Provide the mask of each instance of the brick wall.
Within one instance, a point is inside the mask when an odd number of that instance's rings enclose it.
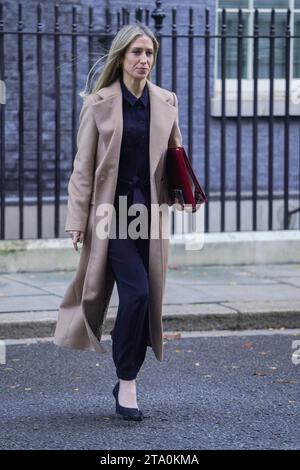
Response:
[[[25,195],[36,196],[37,144],[37,94],[38,80],[36,62],[36,37],[24,34],[23,39],[24,81],[24,155]],[[21,150],[19,143],[19,122],[18,118],[20,78],[17,35],[6,36],[5,49],[5,79],[7,95],[6,112],[6,163],[7,195],[17,195],[18,161]],[[44,195],[53,196],[55,176],[55,88],[53,36],[44,36],[42,53],[43,69],[43,114],[42,159]],[[61,75],[61,92],[60,96],[61,118],[60,122],[61,142],[60,162],[61,168],[61,194],[66,196],[66,189],[71,170],[76,128],[72,127],[72,76],[71,43],[69,37],[60,41]],[[109,5],[113,12],[113,24],[117,23],[115,10],[127,7],[132,11],[137,6],[148,7],[152,13],[156,2],[125,2],[118,1],[100,2],[66,1],[61,2],[48,1],[42,2],[44,29],[49,32],[53,31],[55,2],[60,5],[60,27],[63,32],[70,31],[72,23],[72,6],[76,6],[78,13],[78,31],[87,31],[88,5],[94,6],[94,31],[103,32],[105,23],[103,4]],[[195,171],[204,183],[204,48],[203,38],[196,38],[194,49],[194,132],[193,137],[194,151],[193,155]],[[195,7],[194,19],[195,32],[204,34],[204,7],[211,7],[211,32],[215,32],[215,0],[182,2],[179,6],[176,1],[164,0],[163,6],[166,13],[164,33],[171,33],[171,8],[177,6],[178,33],[188,33],[188,6]],[[188,146],[187,122],[188,110],[188,92],[187,73],[188,67],[187,38],[178,40],[178,49],[177,94],[179,99],[180,121],[185,146]],[[211,191],[220,189],[220,118],[210,118]],[[242,140],[242,188],[251,191],[252,151],[252,118],[244,118]],[[267,158],[268,120],[263,118],[259,122],[258,144],[259,148],[258,181],[258,189],[266,189],[268,173]],[[298,189],[299,181],[299,119],[293,118],[290,124],[290,167],[291,189]],[[226,189],[235,190],[235,157],[236,120],[232,118],[228,120],[226,137],[227,149],[226,173],[227,177]],[[275,118],[274,146],[275,152],[274,182],[276,191],[283,189],[283,118]],[[87,44],[86,38],[78,38],[77,73],[77,92],[83,89],[88,69]],[[163,39],[163,78],[161,86],[172,90],[172,77],[170,47],[170,39]],[[27,0],[24,4],[23,13],[24,31],[36,31],[36,11],[37,1]],[[11,0],[3,2],[5,18],[5,29],[17,30],[17,4]],[[213,94],[214,48],[214,41],[212,40],[210,63],[211,70],[210,93]],[[92,54],[96,59],[103,49],[98,41],[94,39]],[[77,117],[83,100],[77,95]],[[149,25],[154,30],[152,18]]]

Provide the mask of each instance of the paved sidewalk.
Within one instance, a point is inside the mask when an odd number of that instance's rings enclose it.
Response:
[[[282,265],[220,266],[190,267],[169,266],[163,313],[165,331],[227,329],[300,328],[300,264],[295,264]],[[0,273],[0,339],[11,338],[48,337],[53,334],[59,304],[68,284],[74,275],[74,272],[57,272],[21,273]],[[117,311],[118,299],[117,291],[115,287],[109,310],[104,333],[109,333]]]

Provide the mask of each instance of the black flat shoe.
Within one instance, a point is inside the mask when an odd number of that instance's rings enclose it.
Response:
[[[143,415],[142,411],[137,408],[132,408],[124,407],[119,404],[118,396],[119,392],[119,382],[117,382],[114,387],[113,392],[112,392],[115,398],[116,402],[116,414],[126,420],[131,420],[140,421],[143,419]]]

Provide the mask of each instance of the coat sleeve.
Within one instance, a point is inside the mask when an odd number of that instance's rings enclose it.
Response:
[[[182,146],[182,136],[179,125],[179,118],[178,113],[179,115],[178,106],[178,99],[175,93],[173,92],[172,92],[174,100],[174,101],[173,105],[176,107],[177,111],[176,119],[175,119],[174,123],[169,139],[168,143],[168,147],[181,146]]]
[[[79,126],[77,134],[77,152],[75,156],[73,170],[68,185],[68,199],[67,214],[65,226],[65,231],[70,230],[85,231],[89,212],[89,207],[93,186],[95,157],[98,139],[99,135],[93,114],[92,105],[94,101],[87,97],[84,102],[79,117]]]
[[[178,106],[178,100],[177,95],[173,92],[172,91],[174,101],[173,104],[176,107],[177,111],[176,117],[173,126],[168,142],[168,147],[182,146],[182,136],[179,125]],[[174,205],[174,198],[169,195],[168,190],[168,176],[165,170],[164,181],[165,179],[164,192],[164,202],[170,206]]]

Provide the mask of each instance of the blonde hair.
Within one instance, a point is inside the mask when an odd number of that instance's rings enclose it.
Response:
[[[151,82],[151,73],[152,69],[155,64],[159,48],[159,44],[155,36],[151,30],[137,20],[137,24],[123,26],[117,33],[112,42],[108,53],[98,59],[89,72],[87,78],[85,88],[79,95],[84,99],[91,94],[97,92],[102,88],[109,85],[122,75],[121,61],[123,58],[129,45],[139,37],[146,35],[153,41],[153,63],[147,77]],[[99,76],[94,86],[93,84],[94,78],[99,72]],[[100,64],[106,59],[105,63]]]

